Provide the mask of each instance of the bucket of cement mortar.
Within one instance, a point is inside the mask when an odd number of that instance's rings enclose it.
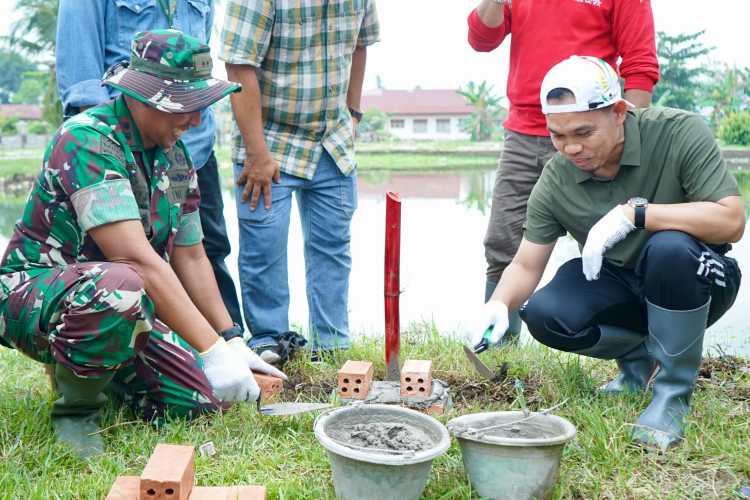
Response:
[[[435,419],[419,412],[398,406],[377,404],[358,404],[341,408],[322,414],[316,419],[314,430],[316,437],[329,454],[335,491],[338,498],[357,500],[383,500],[387,498],[402,500],[419,499],[426,484],[433,459],[445,452],[450,447],[450,437],[445,426]]]
[[[524,419],[524,413],[518,411],[472,413],[448,421],[448,429],[458,440],[462,453],[464,466],[473,488],[483,497],[494,499],[543,499],[549,497],[557,480],[564,445],[576,435],[576,429],[568,420],[552,415],[532,413],[530,419]]]

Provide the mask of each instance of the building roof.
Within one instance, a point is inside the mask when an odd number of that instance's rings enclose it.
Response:
[[[411,90],[395,90],[377,89],[365,92],[362,97],[362,107],[364,111],[375,109],[388,114],[409,115],[434,115],[438,114],[459,115],[468,115],[474,110],[464,101],[466,100],[453,89],[417,89]]]
[[[31,104],[0,104],[0,117],[8,118],[11,117],[16,117],[22,120],[38,120],[42,119],[42,109],[40,106]]]

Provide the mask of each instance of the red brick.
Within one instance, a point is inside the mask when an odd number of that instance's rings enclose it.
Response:
[[[231,486],[227,487],[224,486],[220,487],[195,487],[188,500],[266,500],[266,489],[262,486]]]
[[[252,485],[246,485],[244,486],[233,486],[234,492],[236,496],[236,500],[266,500],[266,488],[262,486]]]
[[[283,390],[283,380],[279,378],[263,374],[256,372],[252,372],[261,390],[263,403],[272,400],[277,399]]]
[[[178,500],[187,500],[194,485],[194,450],[193,446],[175,445],[160,443],[156,447],[141,475],[140,484],[140,500],[155,500],[159,499]]]
[[[340,397],[358,399],[362,400],[366,398],[369,392],[373,376],[373,363],[366,361],[356,361],[348,360],[338,372],[338,393]]]
[[[429,397],[432,393],[432,375],[431,371],[432,365],[432,360],[407,360],[401,369],[400,394],[403,397]]]
[[[140,483],[140,478],[137,476],[118,476],[104,500],[138,500],[138,496]]]

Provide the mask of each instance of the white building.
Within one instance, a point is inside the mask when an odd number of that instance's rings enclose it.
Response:
[[[376,109],[387,114],[389,118],[387,128],[393,136],[403,139],[468,139],[470,135],[462,130],[461,122],[471,114],[472,109],[455,90],[443,89],[417,89],[411,90],[395,90],[377,89],[365,92],[362,98],[363,111]]]

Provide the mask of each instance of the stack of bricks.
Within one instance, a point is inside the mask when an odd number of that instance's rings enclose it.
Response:
[[[400,395],[403,400],[407,402],[424,400],[432,396],[433,389],[432,368],[432,364],[431,360],[407,360],[401,369],[400,391]],[[443,401],[438,401],[428,407],[421,407],[415,408],[424,413],[434,416],[443,414],[445,410]]]
[[[341,398],[364,400],[367,396],[370,390],[372,384],[373,372],[373,363],[365,361],[358,361],[348,360],[338,372],[338,393]]]
[[[432,362],[429,360],[407,360],[401,370],[400,393],[401,397],[408,398],[426,398],[431,396],[432,392],[432,372],[431,374]]]
[[[140,477],[136,476],[118,476],[105,500],[159,500],[163,499],[174,500],[266,500],[266,489],[261,486],[199,487],[194,487],[194,448],[190,446],[158,444],[150,458]]]

